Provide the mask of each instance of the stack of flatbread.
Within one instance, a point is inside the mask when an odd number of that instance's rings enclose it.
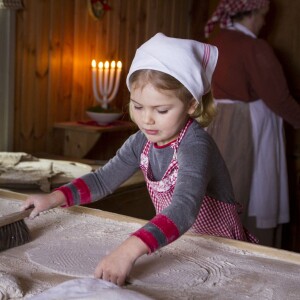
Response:
[[[0,152],[0,186],[12,188],[17,185],[19,186],[24,184],[24,186],[31,185],[37,185],[42,191],[49,192],[51,183],[51,178],[59,173],[60,171],[54,170],[52,161],[41,160],[29,154],[21,152]]]

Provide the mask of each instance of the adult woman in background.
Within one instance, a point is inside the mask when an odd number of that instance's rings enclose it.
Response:
[[[222,28],[209,42],[219,48],[219,60],[212,81],[212,91],[218,105],[218,114],[215,120],[208,128],[208,132],[213,136],[219,147],[227,165],[232,179],[236,199],[244,205],[243,223],[260,239],[261,244],[280,247],[279,240],[275,239],[277,225],[289,222],[289,203],[283,125],[283,119],[295,128],[300,128],[300,107],[290,94],[281,66],[272,49],[267,42],[257,37],[264,23],[266,15],[269,9],[269,0],[221,0],[216,10],[206,25],[205,30],[206,37],[208,37],[217,23]]]

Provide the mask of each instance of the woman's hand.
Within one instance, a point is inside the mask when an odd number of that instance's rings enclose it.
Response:
[[[34,207],[34,208],[29,217],[31,219],[35,218],[37,216],[42,212],[58,206],[64,205],[66,201],[65,197],[63,193],[59,191],[54,191],[53,193],[47,194],[43,194],[29,195],[22,206],[22,210],[24,210],[32,206]]]
[[[95,277],[111,282],[120,286],[124,285],[126,278],[129,274],[137,258],[138,258],[144,254],[148,253],[148,247],[138,238],[134,236],[131,236],[116,249],[102,260],[97,266],[95,272]]]

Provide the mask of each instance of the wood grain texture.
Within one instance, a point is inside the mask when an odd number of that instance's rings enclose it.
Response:
[[[88,118],[85,113],[86,108],[96,104],[92,91],[91,74],[91,60],[121,60],[123,64],[120,89],[113,104],[126,111],[129,95],[125,82],[126,75],[129,68],[137,47],[159,31],[175,37],[187,38],[191,36],[192,19],[191,14],[193,0],[109,0],[112,9],[106,13],[102,19],[96,21],[89,13],[87,1],[79,0],[50,1],[38,0],[24,0],[25,9],[17,12],[16,70],[15,87],[16,94],[15,105],[15,125],[14,150],[21,150],[27,152],[42,151],[59,154],[61,147],[54,142],[53,124],[57,122],[83,120]],[[203,11],[193,11],[193,18],[201,18]]]

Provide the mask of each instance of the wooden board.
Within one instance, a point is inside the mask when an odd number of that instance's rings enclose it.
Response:
[[[270,300],[297,299],[300,293],[300,254],[284,251],[223,238],[186,234],[178,240],[150,256],[146,256],[146,263],[149,259],[152,264],[140,265],[144,268],[132,270],[134,280],[126,288],[140,292],[155,299],[221,299],[266,299]],[[107,229],[103,224],[111,224],[117,227],[117,232],[111,232],[110,238],[114,240],[124,231],[126,236],[130,228],[137,228],[147,221],[83,207],[73,207],[68,209],[56,209],[39,217],[35,223],[29,224],[34,237],[33,241],[25,245],[2,252],[0,258],[1,269],[5,271],[9,270],[20,279],[26,295],[42,291],[74,277],[61,274],[34,264],[26,259],[25,251],[38,246],[69,241],[79,238],[73,234],[78,231],[78,224],[88,227],[86,221],[92,219],[90,225],[95,230],[87,230],[85,235],[97,239],[97,232]],[[0,190],[0,197],[11,204],[8,209],[12,209],[13,203],[25,199],[27,195]],[[58,219],[57,223],[48,217],[51,215]],[[174,276],[178,279],[175,283],[171,280]],[[43,218],[48,219],[43,227]]]

